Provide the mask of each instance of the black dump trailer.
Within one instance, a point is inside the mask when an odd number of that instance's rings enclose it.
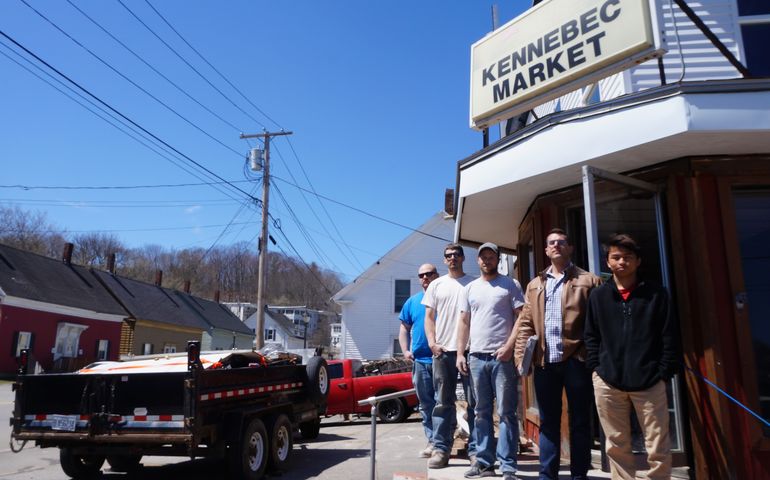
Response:
[[[27,374],[27,353],[23,352],[18,376],[14,384],[15,404],[11,420],[12,439],[18,442],[34,441],[38,447],[59,447],[61,466],[66,474],[77,479],[97,476],[106,458],[113,471],[133,471],[139,467],[142,456],[149,455],[221,458],[226,461],[230,478],[261,479],[268,469],[287,470],[292,456],[293,434],[297,429],[305,439],[318,437],[321,416],[325,411],[329,382],[325,359],[312,356],[303,366],[297,356],[269,357],[256,352],[233,352],[206,366],[206,355],[200,355],[200,342],[190,342],[186,356],[166,358],[167,367],[147,368],[148,362],[110,362],[110,369],[98,364],[79,372],[59,374]]]

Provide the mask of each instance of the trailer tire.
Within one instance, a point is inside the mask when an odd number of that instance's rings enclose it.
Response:
[[[291,423],[288,417],[284,413],[273,418],[269,430],[270,437],[268,467],[273,471],[282,471],[286,469],[291,460],[293,445],[293,431]]]
[[[330,383],[327,364],[326,360],[318,355],[310,358],[306,366],[306,370],[308,382],[307,389],[310,399],[315,405],[325,405]]]
[[[243,435],[229,454],[229,461],[232,472],[234,478],[242,478],[248,480],[257,480],[263,477],[267,467],[268,459],[269,440],[264,423],[258,418],[253,418],[245,430]]]
[[[377,415],[381,422],[386,423],[399,423],[404,421],[409,415],[407,406],[403,399],[399,398],[386,400],[378,404]]]
[[[320,431],[321,419],[316,419],[314,420],[302,423],[299,425],[301,437],[307,440],[312,440],[318,438]]]
[[[140,466],[140,462],[142,457],[141,453],[136,455],[122,455],[108,456],[107,459],[112,471],[117,472],[127,472],[125,473],[135,472]]]
[[[82,479],[91,479],[97,477],[105,460],[105,456],[93,455],[77,455],[69,448],[60,448],[60,464],[65,474],[72,478],[77,480]]]

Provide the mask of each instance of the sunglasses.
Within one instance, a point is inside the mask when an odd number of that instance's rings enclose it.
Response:
[[[418,278],[422,279],[422,278],[434,275],[438,274],[437,273],[436,271],[429,271],[431,272],[418,273]]]
[[[462,254],[455,252],[449,252],[451,253],[446,253],[445,252],[444,257],[448,259],[453,257],[458,258],[462,258],[463,256]]]
[[[554,246],[557,245],[561,246],[565,246],[567,245],[567,241],[563,239],[553,239],[555,240],[550,240],[546,243],[550,246]]]

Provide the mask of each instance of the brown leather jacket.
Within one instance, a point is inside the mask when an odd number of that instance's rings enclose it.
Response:
[[[588,297],[592,289],[600,284],[601,280],[593,274],[572,265],[565,272],[566,278],[562,290],[562,328],[563,358],[565,360],[574,354],[580,361],[585,361],[586,353],[583,338],[584,324]],[[517,366],[521,364],[527,340],[533,334],[538,334],[538,343],[533,355],[533,365],[544,366],[545,338],[544,326],[546,269],[544,270],[527,285],[525,293],[525,304],[516,324],[516,340],[514,354],[514,359]]]

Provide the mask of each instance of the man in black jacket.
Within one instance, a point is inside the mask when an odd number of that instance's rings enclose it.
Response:
[[[650,469],[647,478],[670,478],[671,470],[668,405],[665,384],[678,370],[681,356],[678,324],[664,288],[639,279],[637,271],[641,262],[640,248],[633,238],[623,233],[610,238],[607,251],[607,263],[613,275],[612,279],[593,291],[588,302],[584,339],[587,351],[587,367],[592,370],[596,405],[602,427],[606,435],[606,450],[612,473],[612,478],[631,479],[635,477],[635,464],[631,448],[631,434],[630,419],[631,407],[635,410],[643,431]]]

